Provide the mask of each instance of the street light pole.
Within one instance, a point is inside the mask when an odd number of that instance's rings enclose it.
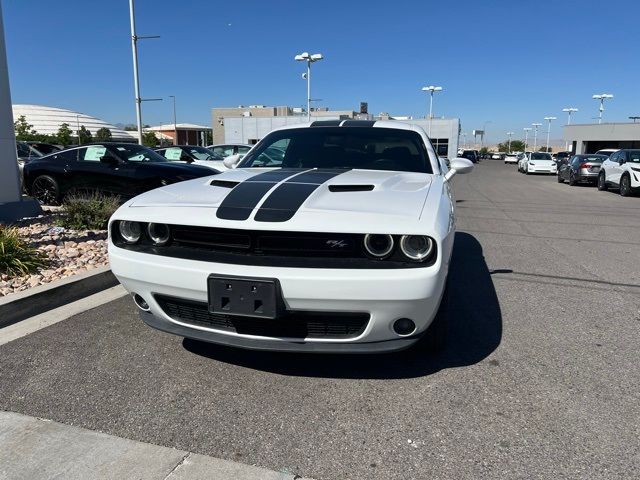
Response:
[[[176,111],[176,97],[173,95],[168,96],[173,99],[173,113],[174,133],[174,145],[178,145],[178,134],[177,130]]]
[[[537,140],[538,128],[543,125],[540,123],[533,123],[532,125],[534,128],[534,147],[533,151],[535,152],[537,148]]]
[[[551,122],[554,120],[556,120],[556,117],[546,117],[543,119],[548,121],[548,127],[546,143],[546,152],[549,152],[550,132],[551,126]]]
[[[433,98],[434,92],[442,91],[444,87],[436,86],[426,86],[421,88],[421,90],[430,92],[429,111],[429,117],[428,136],[431,137],[432,116],[433,104]]]
[[[138,140],[141,145],[142,143],[142,119],[141,104],[143,100],[140,95],[140,91],[138,67],[138,59],[137,42],[141,39],[146,39],[159,38],[159,36],[137,36],[135,22],[135,11],[134,0],[129,0],[131,35],[131,39],[133,63],[134,82],[134,86],[136,109]]]
[[[515,132],[507,132],[508,138],[508,153],[511,153],[511,138],[514,133]]]
[[[569,107],[562,109],[562,111],[568,113],[567,126],[571,124],[571,117],[572,113],[576,112],[579,110],[577,108]],[[568,140],[565,140],[565,151],[569,150],[568,149]]]
[[[528,135],[529,133],[532,129],[528,127],[523,128],[523,130],[525,133],[524,148],[524,152],[522,153],[526,153],[527,149],[527,145]]]
[[[310,108],[311,102],[311,64],[324,58],[322,54],[310,54],[307,52],[303,52],[302,54],[298,54],[293,58],[297,61],[306,61],[307,65],[306,79],[307,81],[307,120],[310,121],[311,119],[311,112]]]
[[[601,124],[602,122],[602,117],[604,109],[604,100],[609,99],[613,99],[614,96],[611,94],[599,94],[591,96],[593,97],[591,98],[596,99],[600,101],[599,112],[599,122],[597,123]]]

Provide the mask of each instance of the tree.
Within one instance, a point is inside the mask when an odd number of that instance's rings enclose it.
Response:
[[[143,132],[142,138],[142,142],[144,146],[151,147],[155,147],[157,143],[157,138],[154,132],[152,131],[146,131],[148,132]]]
[[[124,130],[127,131],[135,131],[137,130],[137,126],[133,124],[127,124],[124,126]]]
[[[112,138],[112,134],[109,128],[103,127],[96,131],[95,141],[100,142],[107,142],[111,140]]]
[[[479,151],[480,155],[486,155],[489,151],[488,147],[482,147]]]
[[[14,126],[16,139],[24,141],[28,140],[32,140],[37,133],[33,128],[34,125],[27,123],[25,115],[19,116],[17,121],[14,122]]]
[[[549,154],[552,150],[552,148],[551,147],[541,146],[538,151],[541,152],[549,152]]]
[[[524,142],[520,140],[512,140],[510,146],[510,152],[525,152],[525,147]],[[497,148],[499,152],[509,152],[509,144],[508,140],[498,144]]]
[[[57,133],[57,141],[64,146],[70,145],[71,144],[73,132],[72,131],[67,123],[62,123]]]
[[[78,133],[79,144],[84,144],[92,142],[93,138],[93,137],[90,131],[83,125],[82,124]]]

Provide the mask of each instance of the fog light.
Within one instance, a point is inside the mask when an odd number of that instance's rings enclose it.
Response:
[[[137,294],[133,294],[133,297],[134,301],[138,307],[139,308],[144,311],[148,311],[150,310],[150,306],[148,304],[141,296]]]
[[[412,334],[415,330],[415,323],[411,320],[406,318],[402,318],[395,321],[393,325],[394,331],[399,335],[405,336]]]
[[[156,245],[160,246],[164,245],[169,241],[170,237],[170,230],[168,225],[160,223],[149,223],[147,230],[149,237],[154,243]]]

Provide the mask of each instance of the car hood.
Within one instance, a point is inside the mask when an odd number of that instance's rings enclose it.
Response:
[[[244,207],[247,222],[253,222],[257,211],[268,204],[289,219],[257,222],[263,225],[270,223],[294,222],[301,218],[314,218],[318,221],[329,221],[349,217],[359,220],[367,217],[369,221],[382,222],[385,218],[405,221],[419,218],[434,177],[430,174],[423,173],[361,170],[334,171],[335,175],[321,182],[317,182],[317,187],[301,185],[310,178],[303,170],[290,171],[291,177],[284,171],[280,172],[283,176],[278,183],[266,185],[256,176],[269,172],[278,173],[281,169],[237,169],[224,172],[214,177],[183,182],[153,190],[136,197],[129,203],[130,207],[161,207],[166,212],[167,207],[192,207],[221,210],[217,213],[218,219],[227,220],[231,226],[242,222],[221,216],[223,209]],[[292,197],[280,198],[281,202],[267,201],[277,188],[285,183],[297,183],[302,186]],[[263,192],[253,195],[254,188],[262,188]],[[327,173],[321,170],[311,170],[320,174]],[[242,185],[233,197],[231,193]],[[247,197],[255,197],[248,202]],[[294,180],[299,175],[299,181]]]

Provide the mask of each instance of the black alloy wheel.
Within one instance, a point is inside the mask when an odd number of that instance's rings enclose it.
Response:
[[[564,180],[562,176],[562,172],[560,171],[558,171],[557,176],[557,182],[560,183],[564,183]]]
[[[59,187],[57,182],[53,177],[46,175],[41,175],[34,180],[31,189],[32,195],[41,205],[55,205],[59,203]]]
[[[599,191],[604,191],[608,190],[608,188],[606,184],[605,176],[604,172],[601,172],[598,177],[597,183],[597,187]]]
[[[631,191],[630,178],[628,175],[624,175],[621,177],[620,184],[620,195],[624,197],[630,196],[631,195]]]

